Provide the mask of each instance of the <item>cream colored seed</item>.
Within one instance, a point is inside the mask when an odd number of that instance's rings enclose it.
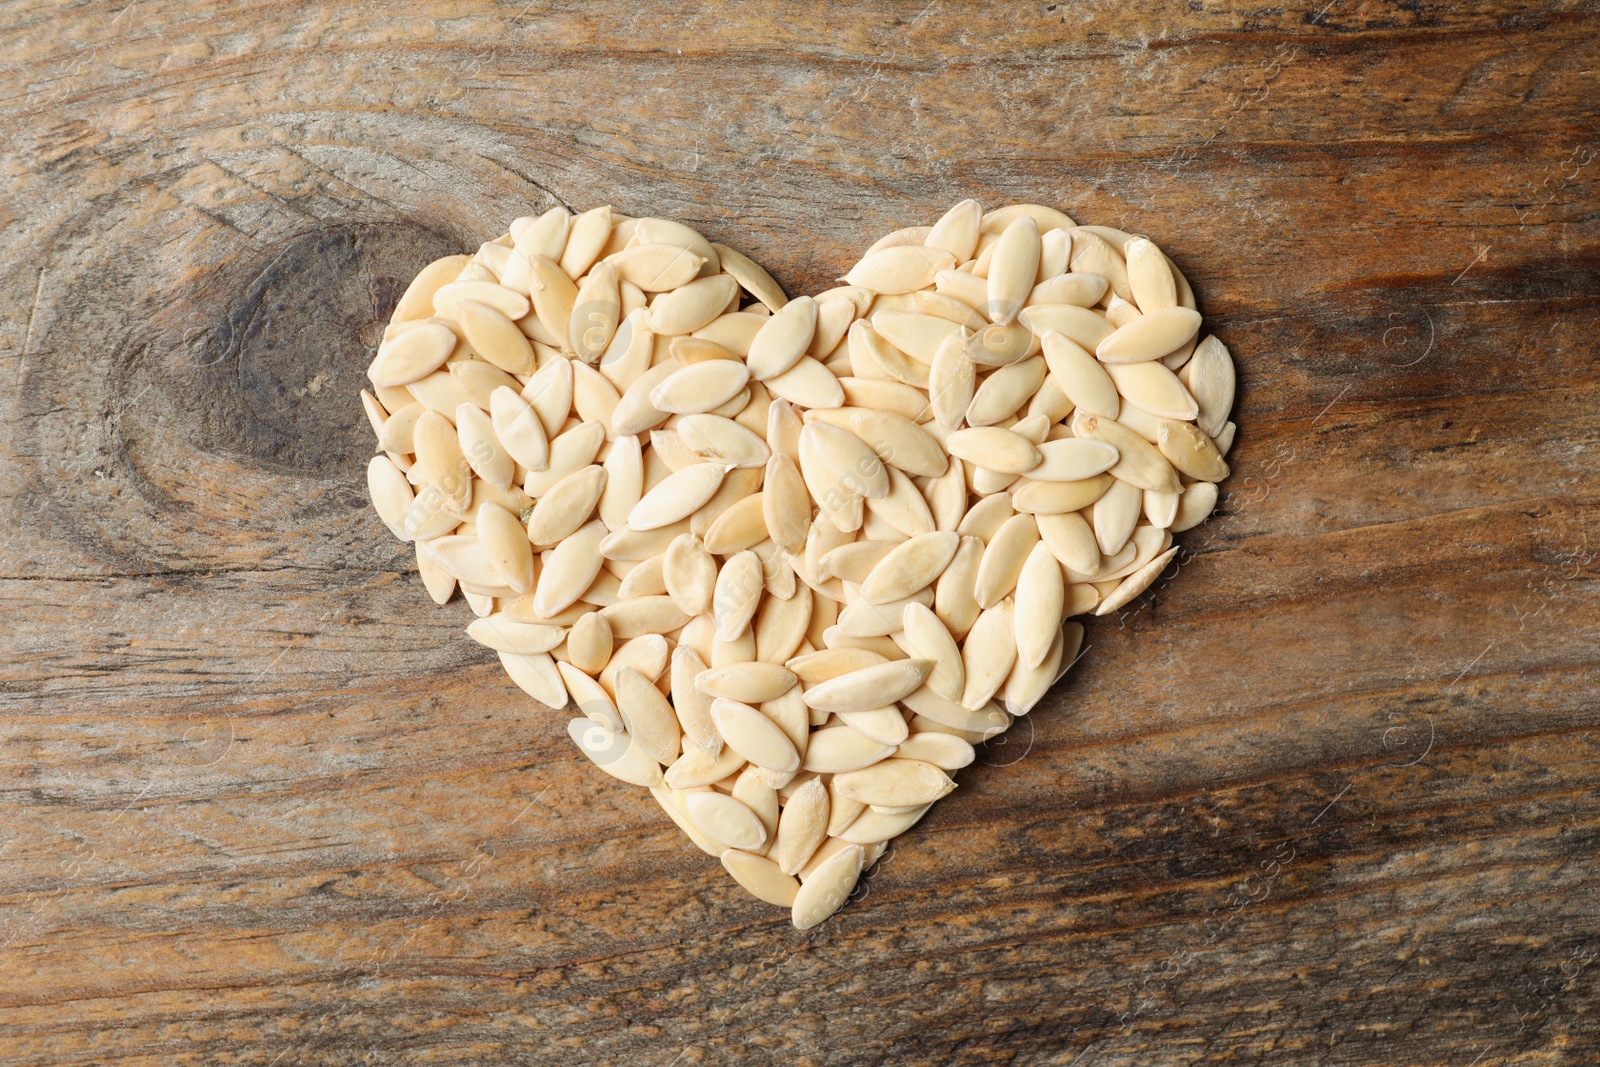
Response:
[[[936,422],[947,431],[953,431],[961,426],[976,389],[976,365],[966,356],[967,335],[959,331],[950,335],[939,347],[930,366],[928,384],[930,402]]]
[[[1198,344],[1180,377],[1198,403],[1200,411],[1198,422],[1200,429],[1213,439],[1221,436],[1234,400],[1236,383],[1235,369],[1229,350],[1213,335],[1209,335]]]
[[[992,322],[1002,325],[1010,323],[1021,310],[1025,299],[1034,285],[1040,261],[1040,228],[1032,216],[1022,215],[1008,225],[997,242],[987,278],[987,314]]]
[[[580,670],[588,674],[598,674],[611,658],[613,647],[613,639],[609,626],[601,615],[595,612],[589,612],[580,617],[573,625],[567,636],[567,652],[570,662]]]
[[[753,618],[759,603],[763,586],[763,578],[761,562],[754,552],[746,550],[733,555],[719,571],[713,594],[713,609],[717,635],[720,640],[733,641],[743,634]]]
[[[406,528],[406,517],[415,497],[407,478],[390,459],[384,456],[375,456],[369,461],[367,473],[369,495],[380,518],[395,536],[403,541],[412,540],[412,535]]]
[[[540,498],[528,519],[527,538],[534,545],[553,546],[586,523],[593,513],[603,491],[606,477],[604,467],[590,464],[561,479]]]
[[[663,576],[668,594],[683,611],[691,616],[703,614],[710,608],[717,578],[717,564],[700,540],[691,533],[683,533],[674,538],[665,552],[663,562]]]
[[[575,718],[569,722],[568,731],[573,741],[588,758],[609,775],[631,784],[652,787],[662,784],[663,778],[661,767],[642,750],[628,735],[586,718]]]
[[[657,763],[669,766],[680,754],[680,729],[672,708],[655,684],[643,674],[631,667],[622,667],[615,675],[617,707],[630,736]]]
[[[761,821],[749,807],[730,796],[711,791],[690,793],[686,800],[686,806],[690,817],[707,836],[730,847],[745,850],[759,849],[766,843],[767,833]]]
[[[660,295],[651,303],[649,325],[653,333],[664,335],[679,335],[692,333],[710,324],[723,310],[737,294],[739,287],[733,276],[722,274],[699,279]]]
[[[791,793],[782,811],[770,856],[785,874],[795,875],[815,852],[826,836],[830,814],[828,789],[820,778],[812,778]]]
[[[725,743],[758,767],[781,772],[799,770],[800,757],[793,743],[771,718],[747,703],[719,697],[711,705],[712,719]]]
[[[1042,459],[1040,452],[1028,440],[1009,430],[997,427],[981,427],[957,430],[947,438],[946,445],[952,454],[979,467],[1003,473],[1021,474],[1038,465]]]
[[[966,420],[969,425],[976,427],[993,425],[1013,415],[1037,393],[1045,378],[1047,365],[1042,357],[1034,357],[999,369],[990,374],[977,389],[967,409]]]
[[[609,256],[607,261],[615,270],[620,281],[630,283],[647,293],[671,291],[693,280],[701,271],[708,261],[678,244],[656,243],[640,243]]]
[[[811,708],[839,713],[867,711],[895,703],[921,686],[935,665],[931,660],[905,659],[865,667],[812,686],[804,694],[805,703]]]
[[[837,407],[843,403],[843,391],[833,373],[820,362],[808,356],[803,356],[784,373],[768,379],[764,383],[771,394],[794,404],[816,409]]]
[[[1176,491],[1181,487],[1176,471],[1156,447],[1134,431],[1114,420],[1089,415],[1080,422],[1075,415],[1073,427],[1075,434],[1082,430],[1079,436],[1089,436],[1113,445],[1118,450],[1119,460],[1108,472],[1116,478],[1141,488],[1167,492]]]
[[[936,531],[914,537],[891,549],[874,565],[861,584],[862,595],[869,603],[882,604],[903,599],[933,583],[949,566],[959,547],[960,537],[952,531]]]
[[[713,243],[712,248],[720,255],[722,269],[737,279],[738,284],[753,295],[772,311],[777,313],[788,301],[782,290],[766,270],[742,254],[724,245]]]
[[[728,849],[721,854],[721,862],[730,875],[745,889],[760,900],[779,907],[792,907],[802,886],[790,873],[782,871],[773,860],[750,852],[737,849]]]
[[[521,389],[520,395],[538,415],[547,439],[553,439],[560,434],[563,424],[568,417],[573,399],[573,377],[571,361],[558,356],[553,357],[538,370]]]
[[[897,246],[879,250],[865,257],[845,277],[845,282],[882,294],[908,293],[931,285],[938,271],[952,269],[956,264],[955,257],[944,249],[921,246]]]
[[[955,788],[955,784],[942,769],[920,760],[891,758],[867,768],[839,773],[835,780],[842,795],[870,805],[901,806],[928,804],[946,795]]]
[[[941,317],[909,312],[884,311],[873,315],[871,323],[878,335],[905,354],[924,364],[931,364],[938,349],[949,337],[962,331],[960,324]]]
[[[738,394],[749,380],[749,372],[742,363],[725,360],[710,360],[686,366],[670,374],[649,392],[650,404],[659,411],[684,414],[712,411]]]
[[[840,909],[848,899],[867,863],[866,852],[861,845],[847,844],[821,862],[802,883],[792,907],[792,922],[797,929],[806,930],[819,924]]]
[[[703,671],[695,678],[695,686],[712,697],[723,697],[749,704],[756,704],[778,698],[795,684],[794,674],[781,665],[752,661],[730,663]]]
[[[456,334],[447,326],[437,322],[427,322],[407,330],[395,338],[382,344],[368,372],[369,379],[377,386],[399,386],[417,381],[438,369],[449,358],[457,343]]]
[[[750,343],[747,358],[750,376],[757,380],[765,380],[782,374],[792,368],[807,352],[815,334],[818,318],[818,305],[812,297],[803,296],[791,300],[763,323]]]
[[[477,536],[489,558],[491,565],[505,584],[518,593],[526,592],[532,587],[534,576],[533,552],[524,527],[517,517],[500,505],[486,501],[475,512]]]
[[[1014,639],[1013,601],[1006,599],[982,611],[963,642],[963,662],[966,678],[961,704],[970,710],[976,710],[984,706],[1000,688],[1015,661],[1017,651]]]
[[[845,725],[816,729],[811,733],[801,769],[821,773],[838,773],[867,767],[889,756],[894,750],[894,746],[876,741]]]
[[[1229,468],[1214,442],[1192,423],[1167,420],[1158,425],[1158,448],[1177,470],[1192,478],[1207,482],[1219,482],[1228,476]]]
[[[637,531],[648,531],[667,526],[693,514],[718,491],[729,468],[720,464],[699,463],[670,474],[646,493],[629,513],[628,526]]]

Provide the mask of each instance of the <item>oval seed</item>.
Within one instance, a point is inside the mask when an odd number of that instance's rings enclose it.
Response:
[[[720,697],[712,702],[711,709],[712,719],[726,744],[757,767],[779,772],[788,772],[800,769],[800,757],[792,741],[770,717],[748,704]]]

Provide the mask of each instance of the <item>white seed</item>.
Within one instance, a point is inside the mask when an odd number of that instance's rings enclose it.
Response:
[[[939,271],[952,269],[956,264],[956,258],[945,249],[922,246],[897,246],[879,250],[863,258],[844,278],[847,283],[881,294],[907,293],[930,286]]]
[[[841,406],[844,399],[842,388],[831,371],[819,361],[808,356],[803,356],[782,374],[766,379],[764,383],[772,395],[798,405],[814,409],[823,409]]]
[[[558,544],[541,568],[534,596],[534,606],[541,615],[554,615],[580,598],[599,572],[601,565],[600,544],[606,533],[604,524],[591,521]]]
[[[1212,438],[1219,438],[1233,405],[1236,385],[1236,372],[1229,350],[1213,335],[1209,335],[1196,346],[1193,355],[1184,368],[1183,382],[1198,403],[1200,413],[1198,421],[1199,428]]]
[[[874,566],[861,584],[862,595],[868,602],[879,605],[904,599],[934,582],[950,564],[958,549],[960,538],[952,531],[935,531],[911,538],[888,551]]]
[[[720,274],[694,281],[659,295],[651,304],[649,326],[653,333],[664,335],[676,335],[689,334],[706,326],[718,317],[738,292],[738,284],[732,275]]]
[[[755,661],[743,661],[712,667],[696,675],[695,686],[712,697],[722,697],[752,705],[775,699],[790,689],[795,683],[795,677],[788,669],[780,665]]]
[[[801,769],[821,773],[838,773],[868,767],[889,756],[894,750],[894,746],[876,741],[845,725],[821,728],[811,733]]]
[[[782,374],[791,368],[807,353],[816,331],[818,316],[818,305],[811,297],[803,296],[790,301],[764,322],[750,343],[747,359],[750,376],[757,380],[765,380]]]
[[[863,769],[839,773],[834,779],[840,794],[870,805],[899,807],[932,803],[952,791],[956,785],[942,769],[922,760],[890,758]]]
[[[1016,648],[1014,640],[1013,601],[1006,599],[981,612],[963,641],[963,664],[966,676],[961,704],[970,710],[980,709],[994,696],[1010,671],[1016,657]]]
[[[745,850],[760,849],[767,841],[766,827],[749,807],[730,796],[712,791],[690,793],[686,799],[686,806],[690,817],[707,836],[730,847]]]
[[[840,909],[846,903],[867,863],[865,848],[859,845],[847,844],[817,865],[802,883],[792,907],[792,922],[797,929],[805,930],[815,927]]]
[[[1158,424],[1158,448],[1177,470],[1192,478],[1207,482],[1217,482],[1229,476],[1229,468],[1214,442],[1192,423],[1168,420]]]
[[[1003,473],[1021,474],[1037,466],[1042,461],[1042,454],[1028,440],[1009,430],[998,427],[980,427],[957,430],[946,439],[946,446],[952,454],[979,467]]]
[[[934,666],[932,660],[906,659],[861,668],[813,686],[803,694],[808,707],[837,713],[869,711],[898,701],[921,686]]]
[[[607,261],[615,270],[620,281],[630,283],[647,293],[671,291],[685,285],[699,275],[709,261],[677,243],[648,242],[626,248],[608,257]]]
[[[1113,419],[1119,414],[1120,400],[1116,385],[1104,367],[1080,345],[1052,330],[1042,336],[1043,353],[1055,385],[1081,410]]]
[[[549,708],[558,709],[567,706],[569,695],[561,679],[556,663],[548,653],[528,656],[501,652],[499,658],[508,675],[519,688]]]
[[[987,278],[987,314],[992,322],[1003,325],[1015,319],[1035,282],[1040,260],[1040,228],[1031,216],[1022,215],[1006,227],[996,243]]]
[[[1017,514],[1007,519],[988,542],[978,567],[974,593],[980,608],[989,609],[1013,591],[1024,566],[1039,536],[1035,518],[1028,514]]]
[[[701,508],[719,489],[729,468],[719,464],[698,463],[671,474],[651,488],[630,511],[627,526],[636,531],[649,531],[667,526],[689,516]]]
[[[749,625],[759,604],[763,586],[762,564],[754,552],[746,550],[733,555],[722,567],[718,574],[714,589],[713,608],[717,635],[720,640],[733,641],[740,637]]]
[[[766,270],[742,254],[726,246],[713,243],[713,247],[720,257],[722,269],[735,278],[740,286],[753,295],[774,313],[780,310],[788,300],[782,290]]]
[[[636,744],[630,736],[587,718],[574,718],[568,725],[569,736],[586,756],[609,775],[631,784],[650,787],[663,784],[662,768]]]
[[[800,766],[800,756],[791,740],[771,718],[748,704],[730,699],[718,698],[711,704],[711,715],[719,733],[727,745],[758,767],[779,772],[796,771]]]
[[[380,518],[396,537],[403,541],[411,540],[412,536],[406,529],[407,514],[414,500],[414,494],[404,473],[386,456],[375,456],[368,462],[367,481],[370,497]]]

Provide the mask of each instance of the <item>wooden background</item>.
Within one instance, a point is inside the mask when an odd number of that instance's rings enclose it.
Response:
[[[1600,1059],[1600,716],[1597,327],[1600,323],[1600,12],[1593,3],[1141,2],[638,5],[626,3],[15,1],[0,5],[0,368],[6,429],[0,447],[0,1065],[345,1064],[1431,1064],[1590,1064]],[[1242,369],[1238,444],[1221,514],[1190,535],[1182,574],[1118,618],[1095,621],[1079,670],[880,863],[857,903],[809,935],[741,892],[638,792],[601,777],[463,632],[465,605],[437,611],[365,502],[362,467],[371,437],[353,397],[381,323],[411,271],[555,202],[680,217],[757,257],[794,293],[822,289],[881,231],[924,223],[962,196],[1059,204],[1079,219],[1152,234],[1183,267]]]

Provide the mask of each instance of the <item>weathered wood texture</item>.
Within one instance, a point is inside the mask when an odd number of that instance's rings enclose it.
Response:
[[[1592,3],[1137,3],[638,6],[629,4],[35,2],[0,6],[0,295],[3,678],[0,682],[0,1064],[392,1064],[1578,1064],[1600,1058],[1600,801],[1596,321],[1600,321],[1600,14]],[[597,774],[461,632],[466,607],[437,611],[363,499],[368,432],[353,398],[377,328],[412,270],[555,201],[682,217],[761,259],[792,292],[821,289],[873,238],[966,196],[1062,204],[1078,218],[1152,234],[1176,257],[1242,367],[1241,430],[1221,515],[1191,535],[1182,574],[1118,619],[1096,621],[1079,671],[878,866],[859,902],[808,936],[741,892],[641,795]]]

